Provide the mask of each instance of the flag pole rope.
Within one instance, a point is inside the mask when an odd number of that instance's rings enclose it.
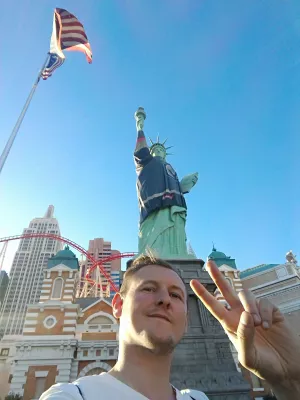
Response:
[[[44,69],[46,65],[49,58],[49,55],[47,54],[46,60],[45,60],[33,85],[29,95],[27,99],[16,123],[13,129],[4,149],[0,157],[0,174],[2,170],[9,153],[16,137],[23,120],[32,99],[39,82],[41,77],[42,72]]]

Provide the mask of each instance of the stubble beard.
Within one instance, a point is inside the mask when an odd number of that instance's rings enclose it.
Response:
[[[176,346],[176,344],[174,340],[171,336],[163,340],[153,335],[147,335],[147,338],[145,338],[145,347],[153,354],[162,356],[171,354],[174,350]]]

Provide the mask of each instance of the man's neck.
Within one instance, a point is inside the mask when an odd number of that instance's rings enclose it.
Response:
[[[129,386],[149,399],[158,400],[171,400],[175,399],[174,393],[169,381],[172,356],[172,354],[164,355],[158,355],[145,348],[134,346],[122,346],[120,343],[119,356],[116,364],[109,373],[116,378]]]

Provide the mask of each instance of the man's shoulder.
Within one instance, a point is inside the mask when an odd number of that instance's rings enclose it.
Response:
[[[93,386],[99,382],[101,375],[90,375],[92,376],[87,376],[79,379],[71,383],[59,383],[54,385],[49,389],[45,392],[43,394],[40,398],[40,400],[82,400],[83,396],[82,395],[81,387],[90,387],[93,391],[94,387]]]
[[[186,400],[190,399],[191,400],[208,400],[207,396],[202,392],[200,391],[189,389],[185,389],[180,391],[181,395],[182,394],[184,399]]]
[[[52,386],[46,391],[44,392],[40,398],[40,400],[82,400],[82,398],[78,389],[73,383],[59,383]]]

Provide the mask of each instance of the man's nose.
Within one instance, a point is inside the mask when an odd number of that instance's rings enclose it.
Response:
[[[162,306],[169,307],[171,302],[170,296],[168,290],[163,289],[157,292],[157,300],[156,298],[157,305]]]

